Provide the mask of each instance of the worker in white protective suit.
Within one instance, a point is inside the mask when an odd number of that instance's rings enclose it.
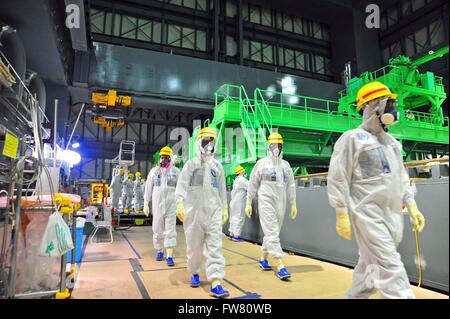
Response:
[[[206,258],[206,272],[207,280],[211,282],[210,292],[214,296],[220,298],[228,296],[229,292],[223,289],[221,281],[224,277],[225,260],[222,251],[222,225],[227,221],[228,217],[225,177],[222,165],[214,158],[216,133],[212,128],[206,127],[199,132],[197,139],[197,157],[186,162],[180,175],[175,194],[177,202],[177,216],[183,223],[187,247],[187,256],[188,270],[192,275],[190,283],[191,287],[198,287],[200,283],[199,274],[201,270],[202,257],[203,253]]]
[[[282,159],[282,151],[283,141],[282,137],[279,133],[275,132],[268,137],[268,156],[257,161],[251,173],[247,195],[247,200],[245,210],[247,217],[251,218],[252,210],[252,201],[257,194],[258,200],[258,210],[260,222],[264,235],[259,265],[264,270],[273,270],[268,262],[268,255],[270,254],[274,260],[277,268],[277,276],[282,280],[286,280],[292,276],[287,270],[282,261],[283,253],[281,246],[279,237],[281,228],[283,223],[287,205],[289,205],[291,220],[297,217],[295,182],[293,172],[289,163]]]
[[[363,109],[363,123],[357,128],[346,132],[336,141],[330,164],[328,176],[328,194],[330,205],[336,209],[336,231],[342,237],[351,241],[352,226],[349,216],[350,212],[359,251],[359,261],[353,272],[352,288],[347,293],[348,298],[367,298],[378,290],[383,298],[416,298],[410,286],[407,274],[397,249],[403,234],[402,204],[406,205],[413,221],[413,230],[421,232],[426,221],[418,209],[414,199],[414,193],[410,186],[408,173],[403,165],[402,146],[396,139],[385,131],[386,127],[397,122],[397,100],[388,87],[379,82],[372,82],[362,86],[357,95],[357,110]]]
[[[123,182],[124,175],[125,171],[122,167],[118,170],[118,174],[114,175],[111,182],[110,187],[110,192],[111,204],[112,212],[119,212],[119,201],[122,194]]]
[[[158,166],[151,169],[148,175],[144,195],[144,212],[148,217],[150,213],[150,201],[151,203],[151,212],[153,216],[152,222],[153,240],[154,247],[157,251],[156,260],[161,261],[164,257],[164,248],[166,251],[166,262],[168,266],[174,266],[173,254],[173,250],[176,245],[176,240],[177,236],[176,229],[176,216],[175,189],[180,172],[178,168],[171,165],[172,149],[166,145],[160,150]]]
[[[122,200],[123,212],[125,213],[129,213],[132,207],[133,192],[134,184],[134,175],[133,173],[129,173],[127,179],[123,182],[122,195]]]
[[[138,170],[135,174],[134,189],[133,187],[134,197],[134,209],[136,213],[142,213],[143,211],[143,204],[144,200],[143,195],[144,194],[142,189],[141,174]]]
[[[246,177],[246,173],[244,168],[240,165],[236,167],[235,172],[237,176],[233,183],[233,187],[231,192],[230,213],[229,238],[234,241],[243,241],[240,237],[245,220],[245,215],[244,210],[246,201],[248,184],[249,183]]]

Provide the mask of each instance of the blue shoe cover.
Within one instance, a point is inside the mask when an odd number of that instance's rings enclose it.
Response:
[[[243,238],[237,237],[233,237],[235,236],[231,237],[232,240],[238,242],[244,241],[241,239]]]
[[[223,289],[223,288],[220,284],[215,287],[210,289],[211,294],[215,297],[219,298],[223,298],[224,297],[229,296],[229,292],[228,291]]]
[[[156,259],[156,261],[162,261],[164,257],[164,252],[157,252]]]
[[[267,260],[261,260],[263,261],[259,261],[259,263],[258,263],[260,267],[261,268],[266,271],[267,270],[272,270],[272,269]]]
[[[198,274],[194,274],[191,278],[190,282],[190,286],[193,287],[199,287],[200,285],[200,281],[199,276]]]
[[[172,257],[168,257],[166,260],[167,265],[170,266],[175,266],[175,264]]]
[[[284,268],[281,268],[277,273],[277,275],[281,280],[285,280],[291,277],[291,275],[287,270],[287,269],[283,267]]]

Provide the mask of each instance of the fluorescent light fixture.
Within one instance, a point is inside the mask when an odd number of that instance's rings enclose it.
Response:
[[[80,143],[78,142],[76,142],[72,144],[72,148],[75,149],[77,149],[80,145]]]

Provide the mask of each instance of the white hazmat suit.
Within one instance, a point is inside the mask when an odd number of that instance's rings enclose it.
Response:
[[[251,173],[248,189],[247,198],[247,203],[251,203],[257,194],[258,200],[258,210],[260,222],[264,235],[262,249],[262,253],[269,253],[272,257],[281,259],[283,255],[279,236],[286,212],[286,206],[288,202],[290,207],[296,203],[296,197],[295,182],[293,172],[289,163],[282,159],[282,153],[276,158],[272,153],[268,150],[268,156],[257,161]]]
[[[414,298],[405,269],[397,249],[403,234],[403,225],[402,204],[408,205],[415,204],[413,191],[410,187],[408,174],[403,165],[402,152],[402,146],[396,139],[382,129],[376,112],[383,113],[385,101],[374,100],[364,109],[362,125],[356,129],[344,132],[335,145],[329,168],[328,179],[328,193],[330,205],[338,211],[351,212],[351,217],[359,250],[359,261],[353,272],[353,285],[347,295],[350,298],[367,298],[379,289],[383,298]]]
[[[222,224],[223,210],[227,208],[226,185],[224,171],[222,165],[211,156],[203,154],[198,142],[197,157],[186,162],[180,175],[175,193],[176,200],[184,202],[185,212],[185,219],[183,225],[186,238],[187,250],[187,258],[188,270],[192,275],[200,273],[203,252],[206,258],[206,275],[208,280],[219,279],[223,279],[224,275],[225,260],[222,254]]]
[[[123,183],[122,194],[122,200],[123,212],[127,212],[131,209],[132,205],[133,193],[134,183],[132,178],[128,177]]]
[[[178,168],[171,165],[169,168],[157,167],[152,168],[148,175],[145,185],[144,202],[147,204],[151,202],[151,211],[153,215],[152,224],[154,249],[161,250],[164,248],[171,248],[176,246],[176,240],[177,236],[176,229],[176,212],[175,191],[180,172]]]
[[[142,177],[138,176],[135,178],[133,191],[134,193],[134,208],[135,212],[142,212],[144,199],[143,196],[143,190],[142,185],[141,178]]]
[[[236,237],[240,237],[245,220],[245,216],[244,209],[246,201],[247,194],[247,190],[249,183],[243,174],[239,174],[236,178],[233,184],[233,188],[231,193],[230,210],[230,220],[229,231],[231,235]]]
[[[122,190],[123,184],[122,186],[123,180],[123,174],[118,174],[112,177],[112,180],[110,186],[111,207],[112,208],[117,212],[119,211],[119,201],[122,194]]]

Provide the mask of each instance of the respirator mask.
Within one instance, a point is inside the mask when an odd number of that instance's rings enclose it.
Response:
[[[215,143],[214,138],[208,137],[210,138],[203,138],[201,141],[201,150],[204,154],[209,156],[213,154],[214,152]]]
[[[160,155],[159,166],[163,168],[168,168],[170,165],[171,160],[170,156],[165,155],[162,155],[161,157]]]
[[[398,102],[397,98],[395,98],[391,97],[387,99],[384,111],[379,117],[382,124],[388,126],[386,125],[391,125],[395,124],[398,120]]]
[[[275,157],[279,157],[282,151],[282,144],[274,143],[273,144],[269,144],[269,150],[273,155]]]

